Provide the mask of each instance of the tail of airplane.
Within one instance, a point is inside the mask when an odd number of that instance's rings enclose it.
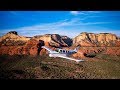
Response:
[[[45,46],[43,46],[41,47],[45,49],[50,53],[54,52],[49,48]]]
[[[78,46],[73,50],[76,52],[79,50],[80,46]]]

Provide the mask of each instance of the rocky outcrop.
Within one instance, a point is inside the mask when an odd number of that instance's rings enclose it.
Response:
[[[57,34],[44,34],[46,35],[34,36],[33,39],[39,40],[43,40],[43,41],[51,46],[56,47],[65,47],[73,45],[72,44],[72,39],[68,38],[70,37],[65,36],[61,36]]]
[[[108,33],[103,33],[97,34],[84,32],[78,35],[78,36],[73,39],[73,43],[74,45],[87,46],[115,46],[116,45],[115,42],[118,41],[118,37],[114,34]]]
[[[115,46],[119,47],[120,45],[120,40],[116,40],[118,41],[115,41]]]
[[[9,32],[3,36],[1,37],[0,38],[0,47],[2,45],[9,46],[13,46],[18,45],[16,46],[20,45],[24,45],[29,39],[30,41],[30,38],[22,36],[19,36],[17,32],[16,31],[13,31]]]
[[[63,47],[72,45],[71,42],[72,44],[72,39],[71,39],[66,36],[61,36],[57,34],[47,34],[43,35],[35,36],[31,38],[26,37],[22,36],[19,36],[17,32],[16,31],[13,31],[9,32],[3,36],[1,37],[0,38],[0,54],[6,54],[13,55],[15,54],[22,55],[26,54],[24,55],[37,55],[38,53],[42,55],[43,54],[48,52],[44,49],[42,49],[41,50],[41,45],[40,48],[38,52],[38,46],[37,46],[40,42],[43,43],[44,43],[45,46],[47,46],[53,49],[55,48],[53,47],[61,47],[61,46]],[[42,45],[43,46],[43,44],[40,44]]]
[[[82,58],[89,57],[93,57],[93,55],[95,55],[99,53],[104,52],[106,50],[105,47],[80,47],[80,48],[77,53],[73,54],[73,57],[77,58],[75,57]]]
[[[73,42],[73,40],[66,36],[61,36],[61,38],[67,45],[68,46],[72,46]]]
[[[105,54],[114,55],[120,56],[120,47],[107,47],[105,53]]]
[[[39,43],[45,43],[43,42],[45,41],[40,40],[42,41],[38,41],[34,39],[32,39],[28,41],[25,45],[21,46],[4,46],[0,47],[0,54],[4,54],[15,55],[15,54],[20,55],[36,55],[40,54],[40,50],[43,49],[40,47],[43,46],[43,45]],[[38,44],[39,44],[39,48],[38,49]],[[41,45],[41,46],[40,46],[40,45]]]

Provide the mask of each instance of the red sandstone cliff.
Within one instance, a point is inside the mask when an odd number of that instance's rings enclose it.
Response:
[[[66,47],[67,50],[69,48],[66,46],[70,46],[72,45],[72,41],[69,37],[65,36],[61,36],[57,34],[48,34],[44,35],[36,36],[29,38],[22,36],[20,36],[16,33],[18,32],[10,32],[5,35],[1,37],[0,38],[0,54],[4,54],[15,55],[15,54],[22,55],[37,55],[38,53],[38,49],[37,45],[39,42],[39,40],[43,40],[41,42],[43,41],[45,46],[47,46],[52,49],[54,50],[56,46],[57,47]],[[74,38],[73,41],[73,46],[79,45],[81,46],[77,53],[73,55],[73,57],[77,57],[84,58],[86,54],[93,53],[98,53],[104,51],[105,54],[116,55],[120,55],[120,40],[117,36],[113,34],[104,33],[99,34],[87,33],[81,33],[81,34]],[[40,55],[48,53],[45,49],[41,49],[40,53],[39,53]],[[69,49],[73,49],[71,46]],[[85,46],[90,46],[88,47],[83,47]],[[108,47],[106,50],[106,46]],[[102,45],[104,47],[101,47]],[[100,47],[98,47],[99,45]]]
[[[114,34],[108,33],[103,33],[97,34],[84,32],[80,34],[73,39],[73,43],[74,45],[87,46],[116,46],[116,42],[118,43],[119,42],[119,41],[118,37]],[[117,47],[118,45],[117,43]]]

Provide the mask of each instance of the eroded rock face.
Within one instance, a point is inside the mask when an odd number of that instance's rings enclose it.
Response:
[[[86,57],[91,57],[91,55],[93,55],[94,53],[94,55],[98,53],[100,53],[106,50],[105,47],[81,47],[78,51],[77,53],[73,54],[73,57],[85,58]]]
[[[66,36],[61,36],[62,40],[68,45],[66,46],[72,46],[73,42],[73,40]]]
[[[120,47],[107,47],[106,50],[105,54],[113,55],[117,55],[120,56]]]
[[[42,43],[45,43],[43,42],[45,41],[40,40],[42,41],[38,41],[36,40],[32,39],[28,41],[25,45],[21,46],[4,46],[0,47],[0,54],[4,54],[15,55],[15,54],[20,55],[36,55],[40,54],[40,52],[38,53],[38,48],[39,50],[41,49],[42,44],[41,45],[41,46],[39,46],[39,48],[38,47],[38,44]]]
[[[119,47],[120,45],[120,40],[116,41],[115,42],[115,46]]]
[[[42,41],[47,42],[48,45],[55,47],[65,47],[73,45],[70,43],[72,43],[72,39],[68,38],[70,37],[65,36],[61,36],[57,34],[44,34],[46,35],[34,36],[33,39],[40,40],[44,40]]]
[[[73,39],[73,43],[76,45],[85,46],[115,46],[115,42],[118,41],[118,37],[114,34],[108,33],[102,33],[98,34],[83,32],[85,33],[82,33]]]

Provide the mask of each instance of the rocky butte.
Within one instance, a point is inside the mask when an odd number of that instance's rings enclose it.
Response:
[[[62,36],[58,34],[51,34],[39,35],[32,37],[28,37],[17,35],[19,34],[15,31],[11,31],[1,37],[0,38],[0,54],[4,54],[15,55],[15,54],[20,55],[38,55],[38,44],[44,42],[44,45],[50,47],[48,48],[55,49],[57,47],[62,47],[68,49],[72,49],[79,45],[81,46],[77,53],[73,55],[73,57],[77,57],[82,58],[86,57],[87,54],[92,53],[99,53],[104,51],[105,54],[116,55],[120,55],[120,40],[115,34],[107,33],[103,33],[97,34],[84,32],[79,34],[79,35],[72,39],[66,36]],[[44,49],[41,49],[39,54],[42,55],[42,54],[46,54],[48,52]],[[38,41],[41,40],[40,42]]]
[[[97,34],[91,33],[83,32],[81,33],[77,36],[74,38],[73,39],[73,45],[75,46],[80,45],[81,47],[79,51],[73,56],[78,57],[80,56],[78,55],[81,55],[82,52],[84,56],[91,53],[99,53],[104,51],[105,54],[116,55],[120,55],[120,38],[118,38],[115,34],[109,33],[101,33]]]
[[[115,34],[107,33],[103,33],[97,34],[84,32],[82,33],[81,33],[73,39],[73,43],[74,45],[87,46],[116,46],[116,42],[120,41],[119,40],[118,38]]]
[[[0,45],[9,46],[21,45],[25,44],[29,39],[30,41],[30,37],[28,37],[17,35],[19,34],[15,31],[11,31],[1,37],[0,38]]]

